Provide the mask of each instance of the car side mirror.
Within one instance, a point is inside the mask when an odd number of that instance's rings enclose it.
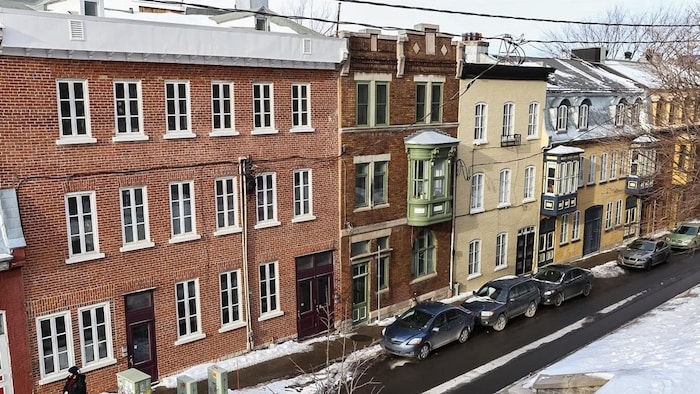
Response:
[[[515,302],[516,300],[516,298],[512,297],[510,299],[509,297],[509,302]]]
[[[438,327],[433,327],[432,330],[434,332],[439,332],[440,330],[440,328]]]

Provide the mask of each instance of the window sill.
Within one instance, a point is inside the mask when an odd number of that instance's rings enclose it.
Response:
[[[105,253],[94,252],[93,253],[89,253],[77,255],[70,257],[65,260],[66,264],[71,264],[101,259],[105,257]]]
[[[502,209],[511,207],[511,203],[507,202],[509,203],[499,203],[497,206],[498,209]]]
[[[526,138],[527,141],[539,140],[539,135],[528,135]]]
[[[494,270],[494,272],[497,272],[508,268],[507,264],[502,266],[497,266]]]
[[[472,208],[474,209],[470,209],[470,214],[476,214],[480,213],[485,212],[485,209],[483,208]]]
[[[64,137],[56,140],[56,145],[70,145],[89,144],[93,144],[97,143],[97,139],[92,137],[86,136],[81,136],[79,137]]]
[[[302,215],[304,216],[300,216],[293,218],[291,222],[294,223],[299,223],[303,222],[312,221],[316,219],[316,216],[314,215]]]
[[[152,242],[150,241],[139,241],[141,242],[136,242],[124,245],[118,250],[121,252],[125,252],[143,249],[154,247],[156,245]]]
[[[258,317],[257,321],[260,322],[278,317],[283,316],[285,312],[278,310],[274,311],[263,314],[262,315]]]
[[[561,242],[560,241],[559,246],[565,246],[570,243],[568,242],[570,241],[564,241],[566,242]]]
[[[234,130],[214,130],[208,135],[211,137],[222,137],[239,136],[240,134],[238,131]]]
[[[222,333],[235,330],[246,326],[248,322],[244,321],[237,321],[239,322],[231,323],[221,327],[217,332]]]
[[[80,367],[80,371],[81,373],[85,373],[99,369],[109,366],[114,365],[118,362],[115,358],[110,358],[108,359],[99,361],[88,365],[84,365]]]
[[[572,243],[580,241],[580,238],[575,238],[577,239],[572,239],[571,241]]]
[[[251,131],[251,135],[259,135],[274,134],[278,134],[279,132],[277,129],[273,128],[256,128]]]
[[[293,127],[290,129],[290,133],[310,133],[315,132],[315,129],[313,127],[307,126],[296,126],[298,127]]]
[[[202,333],[194,333],[196,334],[191,334],[180,338],[174,342],[174,346],[177,346],[197,341],[206,338],[206,334]]]
[[[38,381],[39,386],[40,385],[44,385],[61,381],[65,380],[67,377],[67,369],[65,370],[48,375]]]
[[[125,134],[120,134],[113,137],[112,138],[112,142],[128,142],[141,141],[145,141],[149,140],[150,137],[142,133],[127,133]]]
[[[534,198],[525,198],[527,199],[523,199],[522,202],[524,204],[534,202],[537,200]]]
[[[389,292],[389,290],[390,290],[388,286],[383,288],[382,288],[376,293],[380,294],[384,294]]]
[[[196,138],[196,134],[193,133],[188,131],[183,131],[177,132],[171,131],[173,132],[167,132],[163,135],[163,139],[167,140],[172,139],[187,139]]]
[[[467,280],[470,280],[478,278],[482,276],[482,274],[480,273],[474,273],[476,274],[472,274],[468,275]]]
[[[168,242],[169,244],[173,244],[185,242],[195,240],[201,239],[201,235],[194,233],[189,233],[191,234],[180,235],[174,236],[170,238]]]
[[[474,140],[473,143],[474,146],[488,145],[488,141],[486,140]]]
[[[437,273],[433,272],[434,273],[427,274],[416,278],[411,280],[409,283],[409,284],[413,284],[421,282],[427,280],[437,277]]]
[[[279,221],[273,220],[269,221],[260,222],[254,226],[254,229],[261,229],[279,226],[282,224]]]
[[[226,227],[218,229],[212,234],[215,236],[221,236],[231,234],[239,233],[243,232],[241,227],[232,226],[230,227]]]

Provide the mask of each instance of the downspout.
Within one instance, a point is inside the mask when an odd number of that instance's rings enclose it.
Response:
[[[247,344],[247,350],[251,351],[254,345],[253,338],[253,333],[251,325],[252,316],[250,304],[249,276],[248,263],[248,242],[247,211],[246,207],[247,201],[247,182],[246,165],[249,159],[248,157],[238,157],[239,170],[239,174],[241,193],[241,204],[242,230],[241,234],[242,252],[244,284],[244,295],[247,314],[246,324]]]
[[[456,221],[456,207],[455,200],[457,173],[457,160],[453,156],[451,165],[452,169],[452,183],[451,187],[452,195],[452,212],[450,246],[450,254],[449,277],[449,284],[453,297],[459,295],[459,287],[457,283],[455,283],[454,278],[455,251],[454,247],[455,243]]]

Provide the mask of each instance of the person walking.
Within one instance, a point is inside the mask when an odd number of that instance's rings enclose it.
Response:
[[[86,378],[85,374],[80,373],[79,369],[75,366],[71,366],[68,371],[68,376],[64,385],[63,394],[87,394],[86,385]]]

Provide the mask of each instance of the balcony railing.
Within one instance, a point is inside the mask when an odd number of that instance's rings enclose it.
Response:
[[[501,147],[517,146],[521,145],[521,135],[519,134],[515,134],[511,135],[502,135],[501,138]]]

